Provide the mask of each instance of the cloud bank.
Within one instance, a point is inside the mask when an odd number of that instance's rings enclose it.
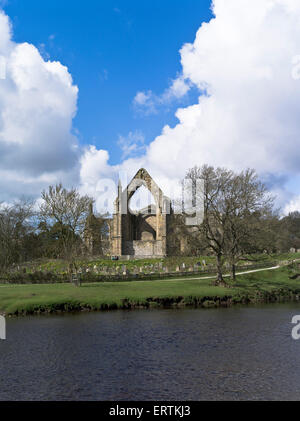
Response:
[[[298,0],[229,0],[215,0],[212,5],[214,17],[210,22],[202,24],[196,35],[195,41],[184,45],[180,52],[181,56],[182,72],[179,81],[187,86],[196,86],[201,93],[198,103],[184,108],[178,109],[176,113],[179,123],[174,127],[165,126],[161,134],[150,144],[144,157],[145,165],[157,173],[167,177],[182,177],[187,167],[205,163],[240,170],[246,167],[255,168],[267,181],[271,177],[280,180],[300,174],[300,125],[299,121],[300,107],[300,60],[296,60],[300,52],[300,4]],[[140,99],[141,106],[151,105],[152,97],[149,91],[144,96],[140,93],[134,100]],[[284,191],[284,182],[281,186],[280,199],[282,204],[289,199],[289,192]]]
[[[184,44],[180,51],[182,72],[161,95],[154,94],[148,87],[141,87],[134,100],[135,105],[147,113],[157,112],[157,107],[182,98],[192,87],[200,90],[197,103],[177,110],[176,115],[178,123],[175,127],[165,126],[159,136],[145,148],[141,139],[134,139],[133,132],[120,140],[125,160],[116,166],[110,166],[108,152],[92,146],[81,149],[72,131],[72,120],[76,112],[78,89],[73,83],[68,69],[58,62],[45,61],[34,46],[27,44],[17,44],[12,41],[9,20],[4,13],[0,13],[0,54],[7,59],[7,78],[0,82],[0,188],[12,195],[21,191],[34,191],[38,185],[59,179],[77,182],[82,192],[92,193],[97,200],[100,194],[96,187],[100,178],[115,178],[118,171],[128,171],[130,177],[143,165],[158,181],[167,194],[176,188],[176,184],[188,168],[205,163],[240,170],[246,167],[254,167],[278,196],[286,211],[293,209],[300,203],[300,198],[288,191],[285,187],[288,178],[300,176],[300,126],[299,122],[300,100],[300,0],[216,0],[212,3],[213,18],[200,26],[193,43]]]

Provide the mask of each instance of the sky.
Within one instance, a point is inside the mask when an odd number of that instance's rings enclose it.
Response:
[[[93,196],[100,212],[105,205],[105,197],[114,199],[114,184],[120,173],[126,183],[140,167],[146,167],[168,196],[172,196],[188,168],[205,163],[240,171],[248,167],[254,168],[277,198],[276,203],[285,214],[300,208],[300,118],[300,4],[298,0],[153,0],[102,0],[68,1],[7,0],[1,2],[0,27],[0,201],[10,202],[23,195],[38,198],[42,189],[57,182],[78,187],[81,193]]]

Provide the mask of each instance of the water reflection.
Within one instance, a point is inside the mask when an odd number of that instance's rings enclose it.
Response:
[[[103,313],[11,319],[7,320],[7,340],[0,343],[0,400],[210,400],[241,399],[300,399],[300,342],[291,339],[291,320],[293,315],[300,314],[300,305],[280,305],[207,310],[199,309],[139,311],[128,312],[122,311]]]

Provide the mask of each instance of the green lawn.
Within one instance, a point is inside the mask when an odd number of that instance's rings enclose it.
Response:
[[[120,282],[113,282],[86,284],[79,288],[69,284],[21,285],[0,285],[0,312],[8,314],[25,313],[30,313],[42,311],[69,311],[85,308],[93,310],[98,310],[108,308],[124,308],[128,302],[136,306],[142,306],[156,304],[162,299],[175,299],[180,297],[183,304],[192,304],[194,300],[214,300],[218,297],[232,297],[233,301],[239,302],[244,296],[256,297],[268,293],[276,292],[280,289],[288,289],[294,292],[300,291],[300,280],[289,280],[289,276],[298,270],[289,266],[278,269],[239,276],[235,285],[230,288],[212,286],[212,279],[193,279],[189,278],[180,280],[176,279],[163,280]]]

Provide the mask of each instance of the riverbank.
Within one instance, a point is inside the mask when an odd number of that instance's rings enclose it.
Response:
[[[177,307],[190,306],[207,308],[208,307],[230,306],[237,304],[262,303],[288,301],[297,301],[300,297],[300,277],[296,277],[299,269],[295,264],[273,270],[268,269],[258,272],[239,275],[235,284],[228,279],[228,288],[213,286],[211,279],[203,278],[169,279],[161,280],[101,283],[88,283],[79,288],[75,287],[71,284],[23,285],[0,285],[0,313],[7,315],[23,315],[48,313],[84,311],[94,311],[120,309],[167,307],[173,306]]]

